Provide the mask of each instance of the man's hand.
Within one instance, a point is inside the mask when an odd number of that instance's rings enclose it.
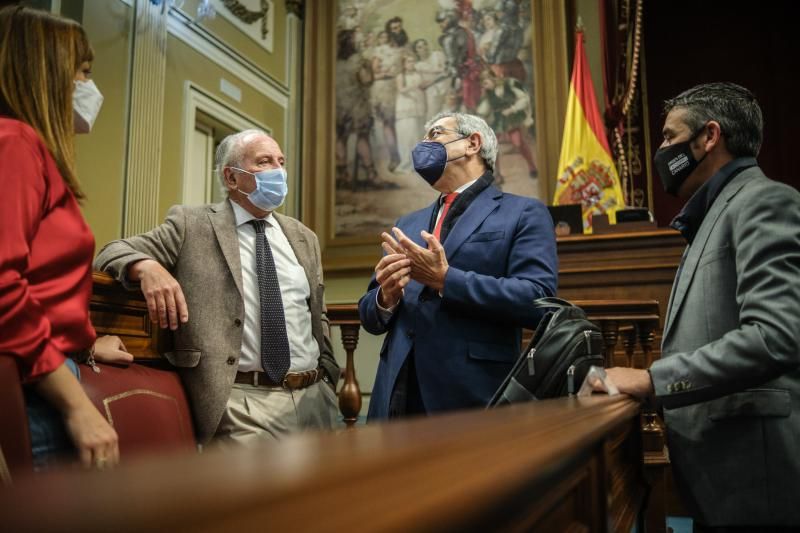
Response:
[[[376,280],[380,285],[378,296],[378,302],[380,306],[386,309],[390,309],[397,305],[403,293],[403,290],[410,280],[411,261],[402,253],[396,253],[391,246],[384,242],[382,246],[387,255],[384,256],[375,267],[376,276]]]
[[[654,390],[650,374],[646,370],[621,367],[614,367],[605,370],[608,379],[618,388],[620,393],[624,393],[642,399],[648,398],[654,394]],[[593,385],[595,391],[604,391],[602,384],[599,380]]]
[[[151,321],[159,324],[161,328],[178,329],[179,323],[186,323],[188,319],[188,310],[182,290],[176,279],[160,264],[154,260],[146,259],[134,263],[128,267],[128,278],[134,281],[140,281],[142,291],[146,300]]]
[[[104,336],[96,338],[94,349],[94,356],[96,361],[106,363],[129,365],[134,360],[133,355],[127,352],[123,342],[118,336]]]
[[[427,249],[419,246],[406,236],[400,229],[395,227],[392,231],[397,236],[397,240],[392,239],[395,244],[387,243],[395,249],[400,248],[411,261],[411,278],[431,288],[440,292],[444,289],[445,278],[449,267],[443,247],[436,237],[426,231],[422,231],[421,235],[428,245]]]

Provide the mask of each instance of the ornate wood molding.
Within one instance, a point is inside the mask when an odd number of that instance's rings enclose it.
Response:
[[[223,4],[228,10],[232,14],[245,24],[251,24],[261,19],[261,29],[262,39],[265,39],[268,33],[268,29],[267,25],[268,19],[267,15],[270,7],[267,0],[260,0],[261,9],[254,11],[249,9],[237,0],[222,0]]]
[[[287,14],[292,14],[296,16],[301,19],[303,19],[304,13],[304,0],[285,0]]]

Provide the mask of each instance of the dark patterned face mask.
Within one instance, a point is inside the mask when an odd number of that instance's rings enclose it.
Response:
[[[704,154],[698,161],[694,158],[690,145],[699,135],[705,129],[705,125],[687,140],[664,147],[658,149],[654,157],[654,163],[656,171],[660,178],[665,191],[671,195],[676,195],[681,186],[708,154]]]

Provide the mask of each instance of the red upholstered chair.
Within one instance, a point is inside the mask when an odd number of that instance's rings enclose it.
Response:
[[[32,471],[32,458],[30,436],[22,386],[16,361],[11,357],[0,354],[0,484],[7,482],[18,473]]]
[[[136,364],[126,367],[98,364],[101,372],[96,374],[88,365],[80,365],[82,386],[93,403],[114,427],[118,434],[121,459],[129,458],[138,454],[180,449],[195,450],[196,444],[191,414],[180,379],[174,371],[155,369]],[[16,362],[12,357],[0,355],[0,485],[32,469],[31,444],[22,386]]]
[[[151,368],[136,363],[126,367],[98,364],[101,373],[95,373],[88,365],[81,365],[81,382],[88,396],[118,432],[121,461],[144,452],[153,452],[179,449],[196,450],[196,444],[191,414],[179,376],[176,372]]]

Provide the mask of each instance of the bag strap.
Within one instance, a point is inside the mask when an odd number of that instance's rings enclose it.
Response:
[[[566,300],[556,297],[546,297],[534,300],[533,304],[535,308],[539,309],[556,308],[575,307],[573,304]]]

